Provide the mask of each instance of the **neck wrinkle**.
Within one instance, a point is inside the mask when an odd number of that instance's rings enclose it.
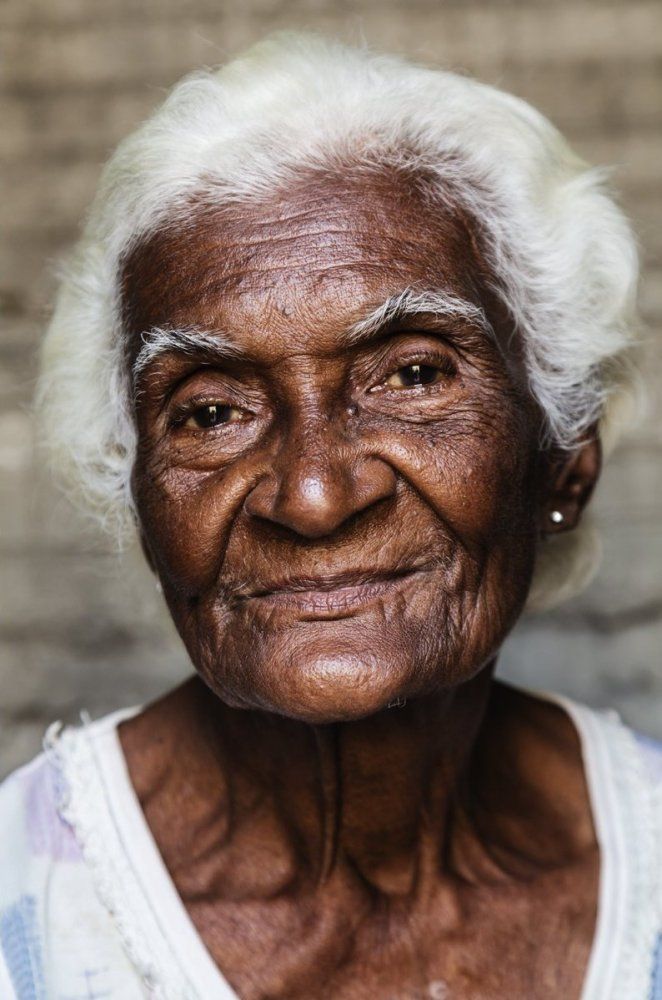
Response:
[[[315,766],[319,808],[317,885],[326,885],[339,868],[350,870],[365,885],[391,896],[414,894],[427,875],[442,868],[452,824],[452,815],[460,800],[459,785],[467,778],[468,764],[488,701],[492,669],[488,669],[458,689],[414,701],[358,721],[311,727],[317,760]]]
[[[340,836],[342,793],[342,777],[340,765],[339,736],[337,723],[326,727],[314,727],[314,733],[316,746],[319,757],[321,824],[319,873],[316,880],[318,885],[324,885],[330,878],[338,859]]]

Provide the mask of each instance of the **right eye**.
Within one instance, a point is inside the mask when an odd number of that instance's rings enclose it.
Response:
[[[241,419],[242,413],[238,408],[225,404],[212,403],[195,409],[189,416],[185,422],[184,426],[193,427],[200,429],[208,429],[213,428],[219,425],[229,423]]]

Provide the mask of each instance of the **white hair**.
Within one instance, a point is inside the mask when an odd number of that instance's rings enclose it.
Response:
[[[545,417],[545,441],[572,450],[597,420],[605,451],[612,447],[640,394],[633,360],[636,343],[634,299],[638,272],[636,246],[626,218],[605,190],[605,171],[587,168],[548,120],[521,99],[457,74],[431,69],[310,35],[278,33],[216,71],[196,72],[179,82],[156,112],[118,147],[105,168],[81,238],[62,277],[54,313],[44,343],[38,396],[42,430],[57,469],[75,494],[109,530],[121,535],[133,521],[130,479],[136,445],[132,399],[120,305],[120,276],[128,253],[158,228],[183,222],[196,200],[225,204],[272,196],[308,171],[397,168],[427,177],[429,217],[434,218],[436,195],[467,210],[476,225],[499,293],[523,342],[530,389]],[[529,606],[548,606],[578,591],[588,579],[596,562],[596,536],[585,519],[578,529],[541,543]]]

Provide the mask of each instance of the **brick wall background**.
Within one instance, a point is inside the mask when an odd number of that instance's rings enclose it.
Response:
[[[589,161],[616,166],[615,181],[640,236],[644,263],[642,309],[650,340],[646,370],[652,398],[650,414],[608,464],[594,502],[606,547],[600,575],[578,602],[521,623],[502,654],[502,673],[530,686],[562,690],[595,705],[612,704],[642,730],[662,736],[662,431],[661,427],[662,363],[659,329],[662,318],[662,201],[660,193],[662,82],[662,6],[655,0],[207,0],[4,0],[0,3],[2,115],[1,119],[0,288],[2,315],[0,345],[0,774],[34,754],[49,720],[75,718],[82,706],[95,716],[116,707],[145,700],[172,685],[190,670],[151,580],[136,552],[118,558],[93,537],[37,466],[29,408],[35,371],[35,351],[54,286],[53,270],[59,255],[71,245],[103,162],[117,141],[149,112],[171,84],[192,67],[217,63],[277,26],[314,28],[474,73],[533,102],[561,128]]]

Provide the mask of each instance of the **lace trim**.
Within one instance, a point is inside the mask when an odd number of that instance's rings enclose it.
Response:
[[[44,750],[56,766],[61,776],[57,807],[60,815],[74,830],[86,862],[91,872],[97,894],[112,918],[128,955],[150,996],[156,1000],[199,1000],[169,948],[159,926],[157,917],[144,894],[123,848],[121,838],[109,807],[102,769],[97,759],[94,741],[87,731],[90,721],[86,715],[81,715],[83,726],[77,729],[63,728],[60,722],[52,723],[44,738]]]
[[[661,904],[660,880],[662,869],[661,809],[659,799],[646,773],[644,761],[634,733],[625,725],[615,712],[598,713],[617,802],[617,815],[611,820],[621,824],[627,851],[628,885],[624,930],[621,951],[611,992],[612,1000],[644,1000],[650,993],[653,954],[660,926]]]

